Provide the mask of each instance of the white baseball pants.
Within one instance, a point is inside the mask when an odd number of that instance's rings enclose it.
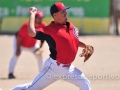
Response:
[[[45,61],[42,71],[38,74],[38,75],[32,82],[25,84],[17,86],[9,90],[41,90],[48,86],[54,82],[60,79],[64,79],[64,80],[77,86],[77,88],[78,86],[80,90],[92,90],[90,86],[90,82],[89,81],[82,72],[71,64],[69,67],[63,67],[63,64],[61,64],[58,66],[56,62],[56,60],[54,60],[50,58]]]
[[[40,47],[40,46],[37,42],[34,47],[29,48],[23,47],[21,45],[21,53],[23,51],[27,51],[32,52],[35,56],[38,62],[39,70],[40,72],[43,66],[43,60],[42,55],[39,56],[34,54],[34,51]],[[9,73],[13,73],[16,65],[17,63],[18,58],[15,53],[16,53],[16,37],[14,37],[13,46],[14,52],[9,64]]]

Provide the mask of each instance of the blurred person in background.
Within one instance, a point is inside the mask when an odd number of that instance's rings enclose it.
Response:
[[[9,70],[8,79],[12,79],[15,78],[14,73],[13,75],[15,67],[19,56],[20,56],[22,51],[28,51],[33,53],[38,61],[39,71],[41,71],[43,64],[43,59],[41,54],[39,53],[40,54],[36,54],[36,51],[39,52],[37,51],[41,52],[43,51],[42,47],[43,47],[44,40],[41,40],[40,44],[39,42],[38,44],[37,40],[29,36],[27,30],[28,32],[28,21],[24,23],[20,29],[15,35],[14,42],[14,52],[9,64]],[[43,14],[43,13],[39,11],[36,13],[35,20],[35,26],[36,30],[38,28],[42,28],[46,26],[46,24],[43,20],[44,15]]]

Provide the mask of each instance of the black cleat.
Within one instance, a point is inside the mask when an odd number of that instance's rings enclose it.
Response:
[[[14,77],[13,73],[11,73],[8,75],[8,79],[15,79],[15,75]]]

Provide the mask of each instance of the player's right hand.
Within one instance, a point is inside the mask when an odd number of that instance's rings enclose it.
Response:
[[[19,56],[21,54],[21,50],[19,49],[17,49],[16,52],[16,56]]]
[[[44,50],[42,49],[44,48],[40,48],[38,50],[37,48],[34,52],[36,56],[37,55],[40,56]]]
[[[29,10],[30,14],[36,14],[37,10],[38,9],[34,7],[30,7]]]

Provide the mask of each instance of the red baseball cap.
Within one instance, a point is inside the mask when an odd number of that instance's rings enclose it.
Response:
[[[61,2],[57,2],[55,3],[51,6],[50,11],[51,15],[52,15],[57,12],[65,10],[70,8],[71,7],[67,7]]]
[[[44,16],[42,12],[41,11],[37,11],[36,15],[34,16],[38,18],[43,18]]]

